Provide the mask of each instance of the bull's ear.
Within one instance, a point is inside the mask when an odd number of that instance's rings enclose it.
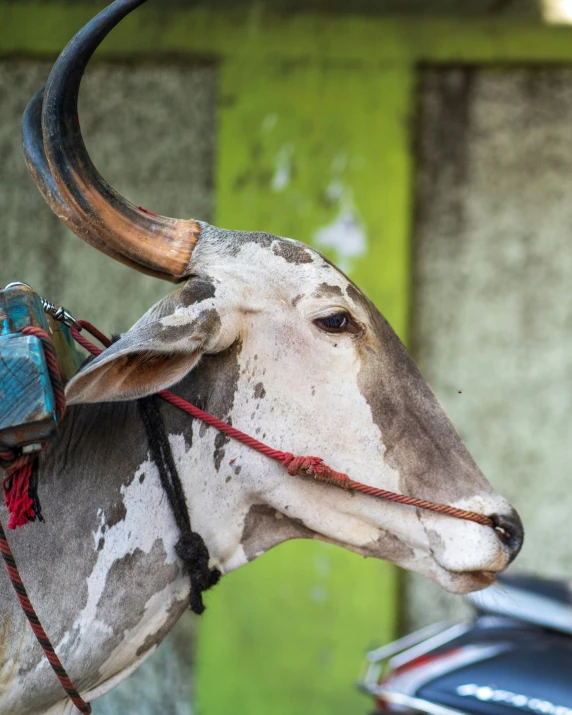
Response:
[[[221,321],[216,308],[198,305],[186,307],[179,305],[170,296],[165,299],[165,303],[149,313],[93,361],[84,367],[66,386],[66,396],[69,404],[125,401],[147,396],[178,382],[192,369],[205,351],[215,352],[228,346],[219,346],[221,330]]]

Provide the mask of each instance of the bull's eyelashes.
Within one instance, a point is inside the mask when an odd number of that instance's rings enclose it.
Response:
[[[338,311],[329,315],[315,319],[314,324],[320,329],[325,332],[332,333],[347,333],[356,334],[360,332],[360,327],[348,312],[344,311]]]
[[[320,318],[315,321],[316,325],[324,331],[338,333],[346,330],[346,329],[349,324],[349,317],[347,313],[343,312],[340,312],[335,314]]]

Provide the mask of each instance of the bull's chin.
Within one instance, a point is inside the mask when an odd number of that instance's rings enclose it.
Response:
[[[448,571],[440,567],[430,576],[441,588],[453,594],[462,595],[486,588],[494,583],[496,578],[496,572],[490,571],[458,572]]]

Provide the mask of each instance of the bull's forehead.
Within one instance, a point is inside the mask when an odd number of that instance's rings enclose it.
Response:
[[[299,302],[304,298],[325,299],[341,299],[350,307],[354,302],[354,297],[349,295],[347,289],[351,284],[348,278],[317,251],[298,241],[263,233],[224,231],[208,227],[211,232],[202,237],[193,260],[193,266],[197,271],[206,273],[223,283],[229,280],[240,283],[243,289],[262,300],[266,298]]]
[[[244,283],[254,300],[279,300],[299,305],[301,310],[311,312],[315,304],[346,306],[366,329],[361,339],[352,343],[356,352],[357,388],[369,405],[372,420],[380,430],[386,451],[385,460],[399,472],[403,492],[455,502],[476,494],[490,492],[490,486],[471,458],[456,431],[395,332],[369,299],[349,279],[318,252],[299,242],[266,234],[231,232],[217,233],[218,264],[222,273],[228,271]]]

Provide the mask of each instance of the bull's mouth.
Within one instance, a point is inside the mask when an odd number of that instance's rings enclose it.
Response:
[[[438,567],[432,578],[440,587],[447,591],[458,595],[462,595],[487,588],[494,583],[498,574],[494,571],[478,571],[456,572],[446,570]]]

